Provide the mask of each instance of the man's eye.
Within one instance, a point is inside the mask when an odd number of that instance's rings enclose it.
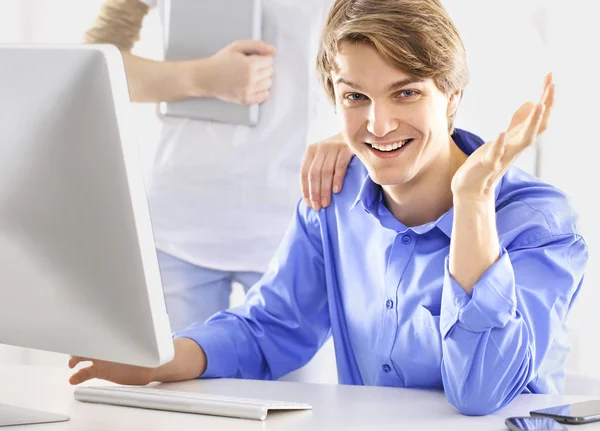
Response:
[[[398,95],[403,98],[410,98],[415,96],[419,93],[417,91],[413,90],[403,90],[399,92]]]
[[[364,100],[364,96],[362,94],[358,93],[350,93],[345,96],[346,99],[350,101],[359,101]]]

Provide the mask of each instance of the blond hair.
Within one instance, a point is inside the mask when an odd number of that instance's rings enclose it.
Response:
[[[335,94],[331,74],[336,68],[335,59],[341,42],[370,43],[386,61],[404,72],[419,79],[431,79],[443,94],[450,95],[465,88],[469,80],[469,76],[464,45],[458,32],[451,19],[439,0],[336,0],[329,13],[323,32],[317,60],[317,71],[319,79],[324,87],[330,100],[335,104]],[[449,129],[452,133],[454,117],[449,117]]]

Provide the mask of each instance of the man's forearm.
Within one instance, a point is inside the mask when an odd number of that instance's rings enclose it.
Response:
[[[495,201],[493,197],[478,199],[471,199],[454,196],[454,217],[450,250],[449,268],[451,276],[470,295],[472,288],[483,274],[497,261],[500,255],[500,248],[496,224]]]
[[[205,97],[210,96],[208,75],[210,68],[209,59],[203,59],[179,62],[155,61],[139,57],[127,52],[123,52],[123,56],[129,89],[130,98],[133,102],[146,103],[154,103],[178,100],[190,97]]]
[[[174,359],[170,362],[162,366],[157,368],[154,376],[153,381],[166,382],[192,380],[198,378],[205,372],[207,362],[205,353],[199,345],[194,341],[187,338],[179,338],[174,340],[174,348],[175,352]]]

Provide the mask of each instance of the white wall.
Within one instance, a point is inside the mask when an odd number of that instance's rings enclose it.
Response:
[[[540,0],[505,0],[501,1],[455,0],[442,0],[462,36],[465,45],[471,77],[470,83],[467,87],[456,120],[456,125],[472,131],[486,140],[494,139],[500,132],[506,129],[514,112],[520,105],[529,100],[538,101],[542,90],[544,77],[548,70],[548,53],[534,20],[536,13],[540,7]],[[535,148],[526,151],[517,162],[518,166],[531,173],[535,173]]]
[[[557,88],[557,101],[548,138],[542,154],[542,178],[558,186],[571,196],[575,207],[581,215],[581,227],[590,250],[590,259],[582,292],[571,322],[576,331],[579,354],[572,366],[585,374],[600,377],[600,346],[598,335],[599,326],[600,286],[600,204],[598,188],[600,184],[600,169],[598,164],[600,140],[599,128],[600,122],[600,88],[599,84],[600,68],[600,27],[598,21],[600,14],[600,3],[595,1],[578,0],[567,2],[563,0],[552,0],[552,9],[549,17],[550,31],[550,44],[553,51],[552,62]]]

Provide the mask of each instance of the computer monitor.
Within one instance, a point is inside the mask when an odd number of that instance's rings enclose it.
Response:
[[[154,368],[171,360],[173,356],[173,343],[162,288],[139,154],[129,118],[130,104],[123,61],[117,48],[107,45],[0,45],[0,210],[0,343]],[[0,417],[14,415],[17,422],[22,411],[1,406]]]

